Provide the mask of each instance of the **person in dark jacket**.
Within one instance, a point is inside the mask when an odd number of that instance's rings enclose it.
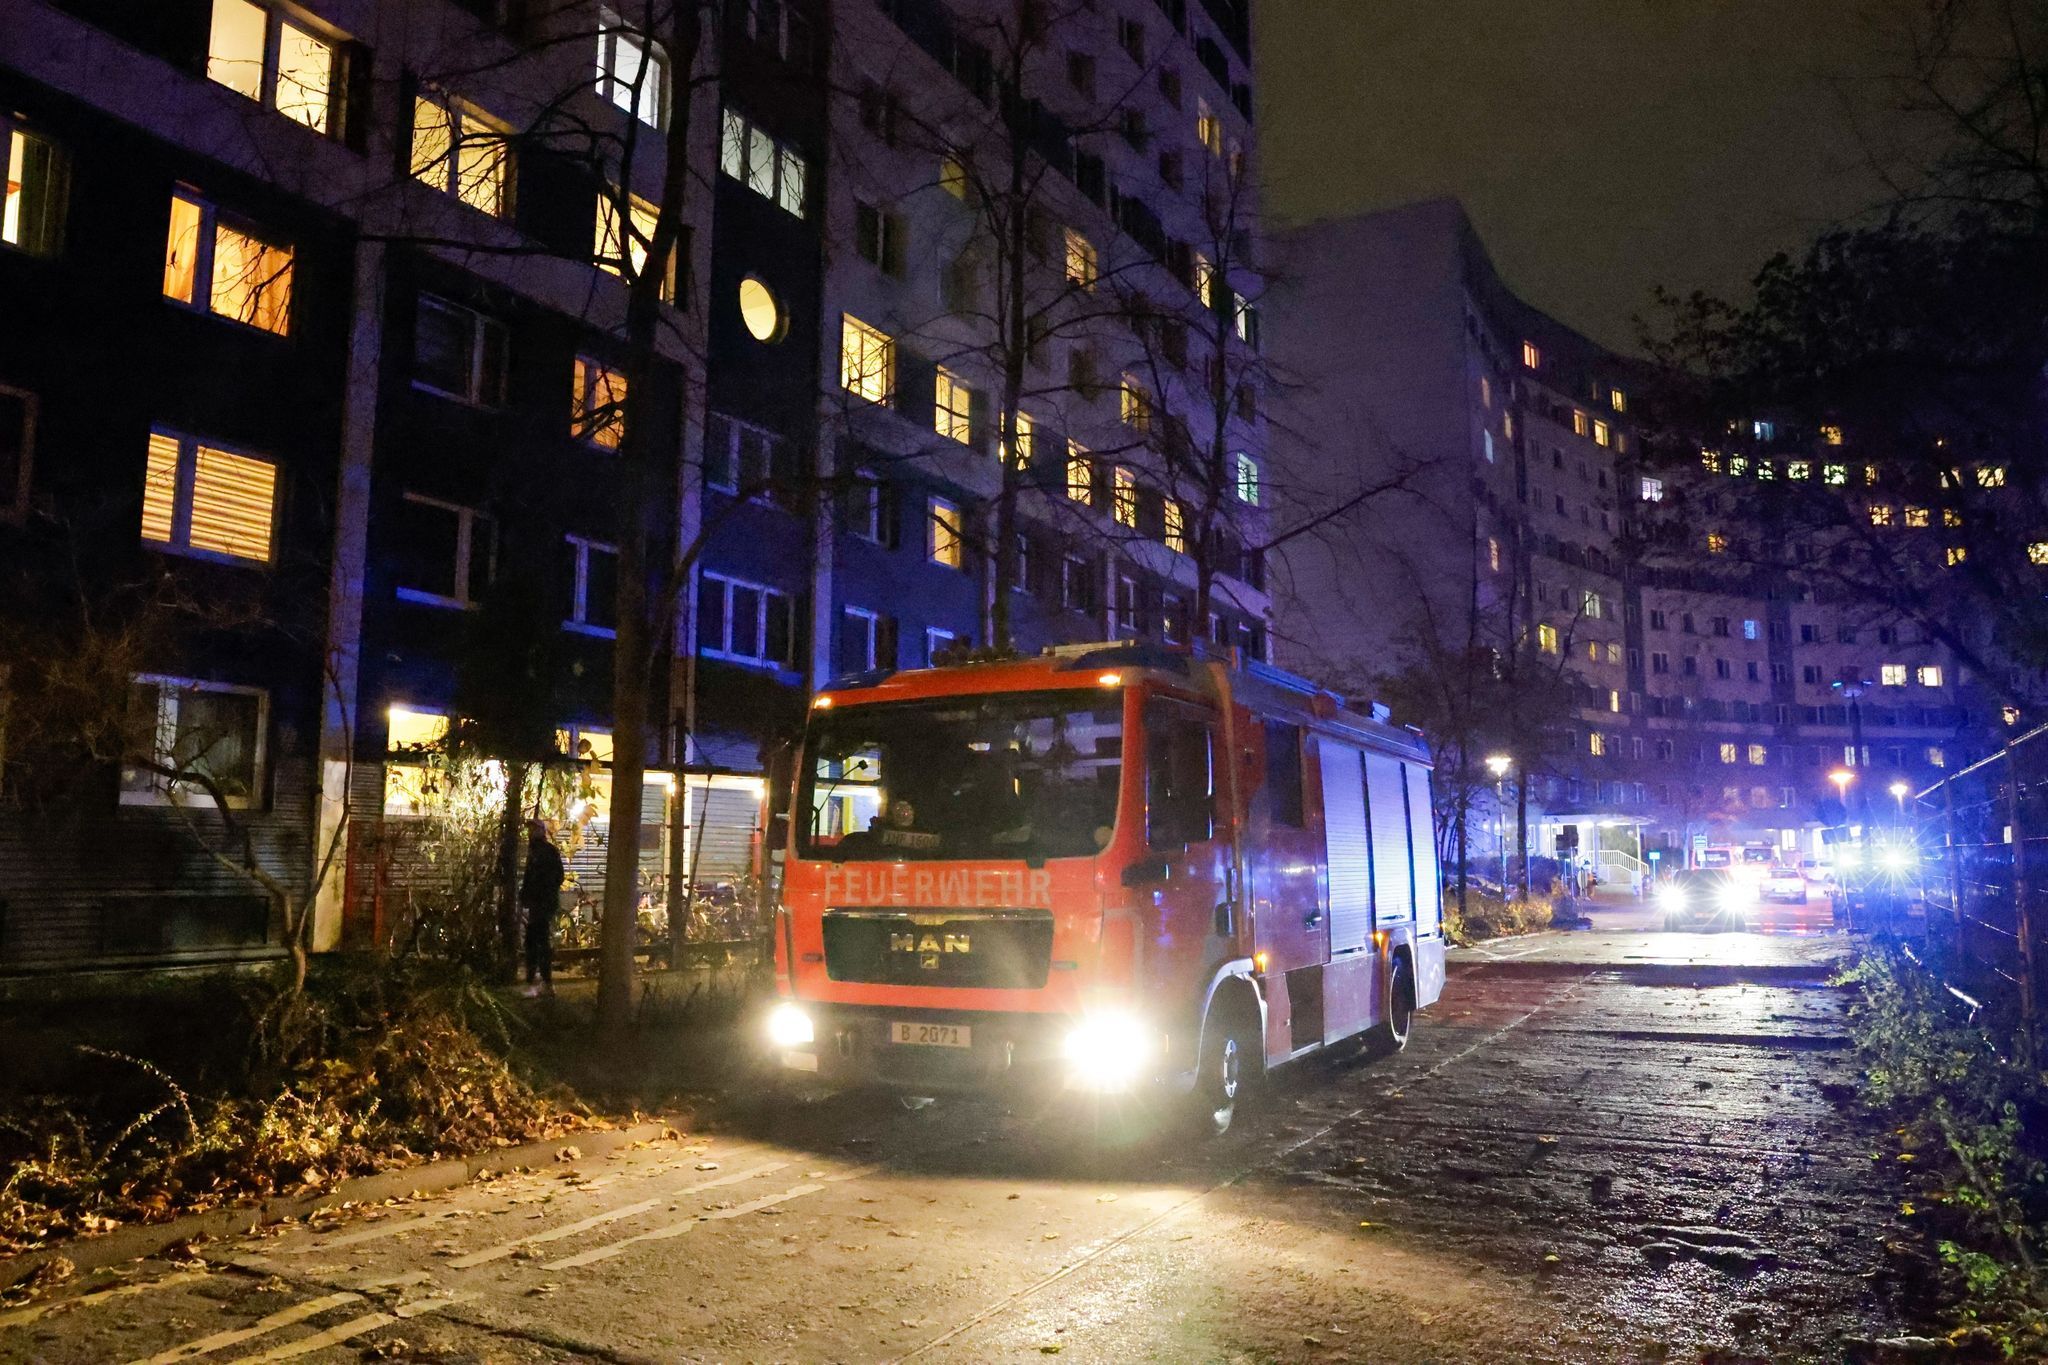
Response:
[[[535,818],[528,823],[529,841],[519,897],[525,912],[525,958],[528,995],[552,994],[552,921],[559,907],[560,891],[567,877],[563,857],[551,839],[546,822]]]

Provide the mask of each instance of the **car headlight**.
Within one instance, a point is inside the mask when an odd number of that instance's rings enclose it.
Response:
[[[1677,886],[1665,886],[1658,889],[1656,899],[1659,907],[1669,912],[1680,911],[1687,907],[1688,897],[1684,889]]]
[[[767,1016],[766,1027],[769,1040],[776,1048],[789,1048],[812,1043],[815,1036],[814,1025],[808,1013],[795,1003],[785,1001],[776,1005]]]
[[[1069,1030],[1063,1042],[1062,1053],[1073,1081],[1085,1089],[1111,1091],[1126,1089],[1142,1078],[1145,1068],[1157,1057],[1159,1036],[1141,1017],[1126,1011],[1114,1010],[1086,1015]]]
[[[1719,909],[1725,912],[1738,910],[1745,907],[1750,898],[1750,891],[1742,886],[1730,884],[1720,888],[1716,896],[1716,903]]]

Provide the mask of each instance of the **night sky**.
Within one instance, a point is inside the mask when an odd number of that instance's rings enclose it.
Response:
[[[1883,195],[1865,147],[1898,140],[1898,126],[1880,117],[1892,30],[1868,0],[1266,0],[1258,9],[1259,107],[1267,209],[1279,221],[1321,218],[1449,194],[1462,198],[1508,282],[1529,301],[1608,345],[1633,350],[1652,285],[1739,292],[1772,251],[1796,248],[1818,228],[1866,209]]]

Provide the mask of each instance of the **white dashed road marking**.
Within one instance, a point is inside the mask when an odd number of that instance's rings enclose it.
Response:
[[[130,1363],[133,1365],[163,1365],[208,1354],[293,1324],[346,1304],[361,1302],[361,1295],[349,1292],[339,1292],[303,1302],[260,1319],[249,1327],[219,1332]]]
[[[56,1310],[74,1308],[188,1282],[206,1277],[207,1271],[187,1271],[175,1273],[152,1280],[126,1284],[68,1299],[54,1301],[0,1315],[0,1327],[19,1325],[34,1321]]]

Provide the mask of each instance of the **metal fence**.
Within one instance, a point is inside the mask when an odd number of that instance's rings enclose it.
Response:
[[[1929,958],[1950,988],[1996,1020],[2008,1021],[2030,1049],[2037,1036],[2041,982],[2039,971],[2043,879],[2048,877],[2048,724],[2017,737],[2005,747],[1913,795],[1913,809]]]

